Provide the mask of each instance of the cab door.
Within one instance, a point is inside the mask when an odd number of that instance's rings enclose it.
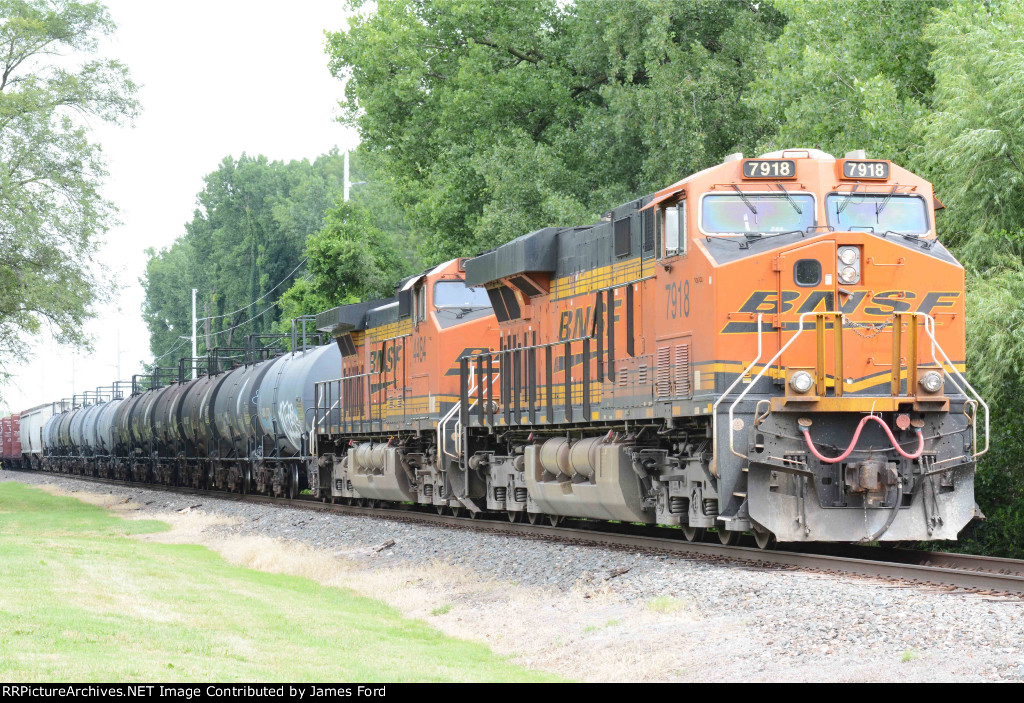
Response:
[[[780,349],[797,335],[800,328],[800,319],[805,313],[822,312],[834,312],[837,289],[837,263],[835,242],[830,239],[792,248],[779,254],[776,261],[778,288],[778,313],[775,325],[778,330]],[[778,363],[784,379],[785,370],[790,367],[813,368],[817,360],[815,315],[805,315],[803,322],[803,330],[798,337],[783,353]],[[832,321],[826,320],[826,370],[833,370],[834,356]]]

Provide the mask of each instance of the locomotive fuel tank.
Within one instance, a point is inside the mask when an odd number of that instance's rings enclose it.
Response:
[[[358,444],[345,460],[349,478],[355,491],[361,496],[372,499],[394,501],[416,501],[416,495],[414,491],[415,479],[411,468],[405,463],[399,449],[393,447],[387,442],[366,442]]]
[[[530,499],[540,511],[548,514],[653,524],[655,516],[652,509],[643,505],[644,499],[643,488],[633,465],[633,447],[624,443],[611,441],[605,436],[583,438],[574,442],[564,437],[553,437],[538,445],[531,445],[525,448],[525,477]]]

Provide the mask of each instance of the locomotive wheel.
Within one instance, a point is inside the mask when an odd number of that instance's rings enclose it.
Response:
[[[534,525],[540,521],[543,516],[541,513],[528,512],[527,517],[529,524]]]
[[[681,527],[684,536],[688,542],[698,542],[703,541],[706,533],[705,528],[689,526],[688,524]]]
[[[766,530],[762,531],[758,530],[754,530],[753,532],[756,544],[760,550],[769,550],[774,548],[776,544],[776,539],[774,534]]]
[[[742,533],[738,531],[719,529],[717,531],[720,542],[724,546],[734,546],[738,544],[740,537]]]

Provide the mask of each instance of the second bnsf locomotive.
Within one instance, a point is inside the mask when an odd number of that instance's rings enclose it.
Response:
[[[513,520],[569,517],[679,526],[688,539],[700,539],[710,527],[726,545],[751,531],[762,547],[774,542],[952,539],[977,513],[973,492],[975,458],[987,449],[987,408],[965,379],[964,270],[936,238],[934,211],[942,207],[928,182],[890,162],[852,153],[839,160],[818,150],[788,150],[749,160],[737,155],[662,190],[611,210],[596,225],[538,230],[476,257],[403,282],[395,301],[371,311],[348,305],[320,316],[320,329],[333,333],[345,357],[342,378],[317,384],[314,432],[319,458],[310,480],[318,493],[335,498],[408,501],[472,512],[503,511]],[[465,276],[459,297],[449,297],[447,279]]]
[[[951,540],[978,512],[972,491],[976,458],[988,449],[988,408],[965,379],[964,270],[937,239],[934,212],[942,207],[928,182],[896,165],[855,152],[839,159],[811,148],[747,159],[738,154],[669,187],[611,210],[595,225],[539,229],[473,258],[454,260],[398,283],[394,298],[338,307],[317,315],[315,326],[334,340],[329,346],[296,349],[274,360],[248,356],[234,371],[212,357],[189,382],[183,360],[173,383],[138,389],[121,401],[116,386],[94,410],[68,408],[46,421],[48,405],[21,416],[20,456],[4,457],[5,463],[142,480],[295,496],[307,490],[317,499],[365,504],[410,503],[456,514],[504,513],[511,520],[587,519],[673,526],[692,541],[712,531],[727,545],[749,531],[763,548],[775,542]]]

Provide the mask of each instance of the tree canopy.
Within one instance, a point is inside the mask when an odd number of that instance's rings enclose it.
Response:
[[[61,0],[0,0],[0,303],[0,371],[11,361],[24,357],[25,335],[35,335],[45,323],[59,342],[87,343],[81,327],[107,289],[94,257],[100,237],[114,222],[116,208],[102,197],[98,189],[105,173],[99,145],[91,139],[90,123],[122,123],[137,115],[136,88],[125,65],[115,60],[96,57],[99,39],[114,32],[115,26],[102,5]]]
[[[377,3],[375,9],[350,21],[349,29],[329,35],[328,48],[332,71],[345,80],[344,121],[359,128],[363,149],[377,157],[394,182],[396,202],[405,209],[413,225],[424,232],[424,258],[431,262],[483,250],[541,226],[577,224],[592,219],[609,207],[704,167],[730,149],[756,143],[769,127],[740,99],[767,47],[782,29],[783,18],[771,5],[737,1],[680,3],[667,0],[616,0],[571,4],[548,0],[513,2],[414,1]]]

